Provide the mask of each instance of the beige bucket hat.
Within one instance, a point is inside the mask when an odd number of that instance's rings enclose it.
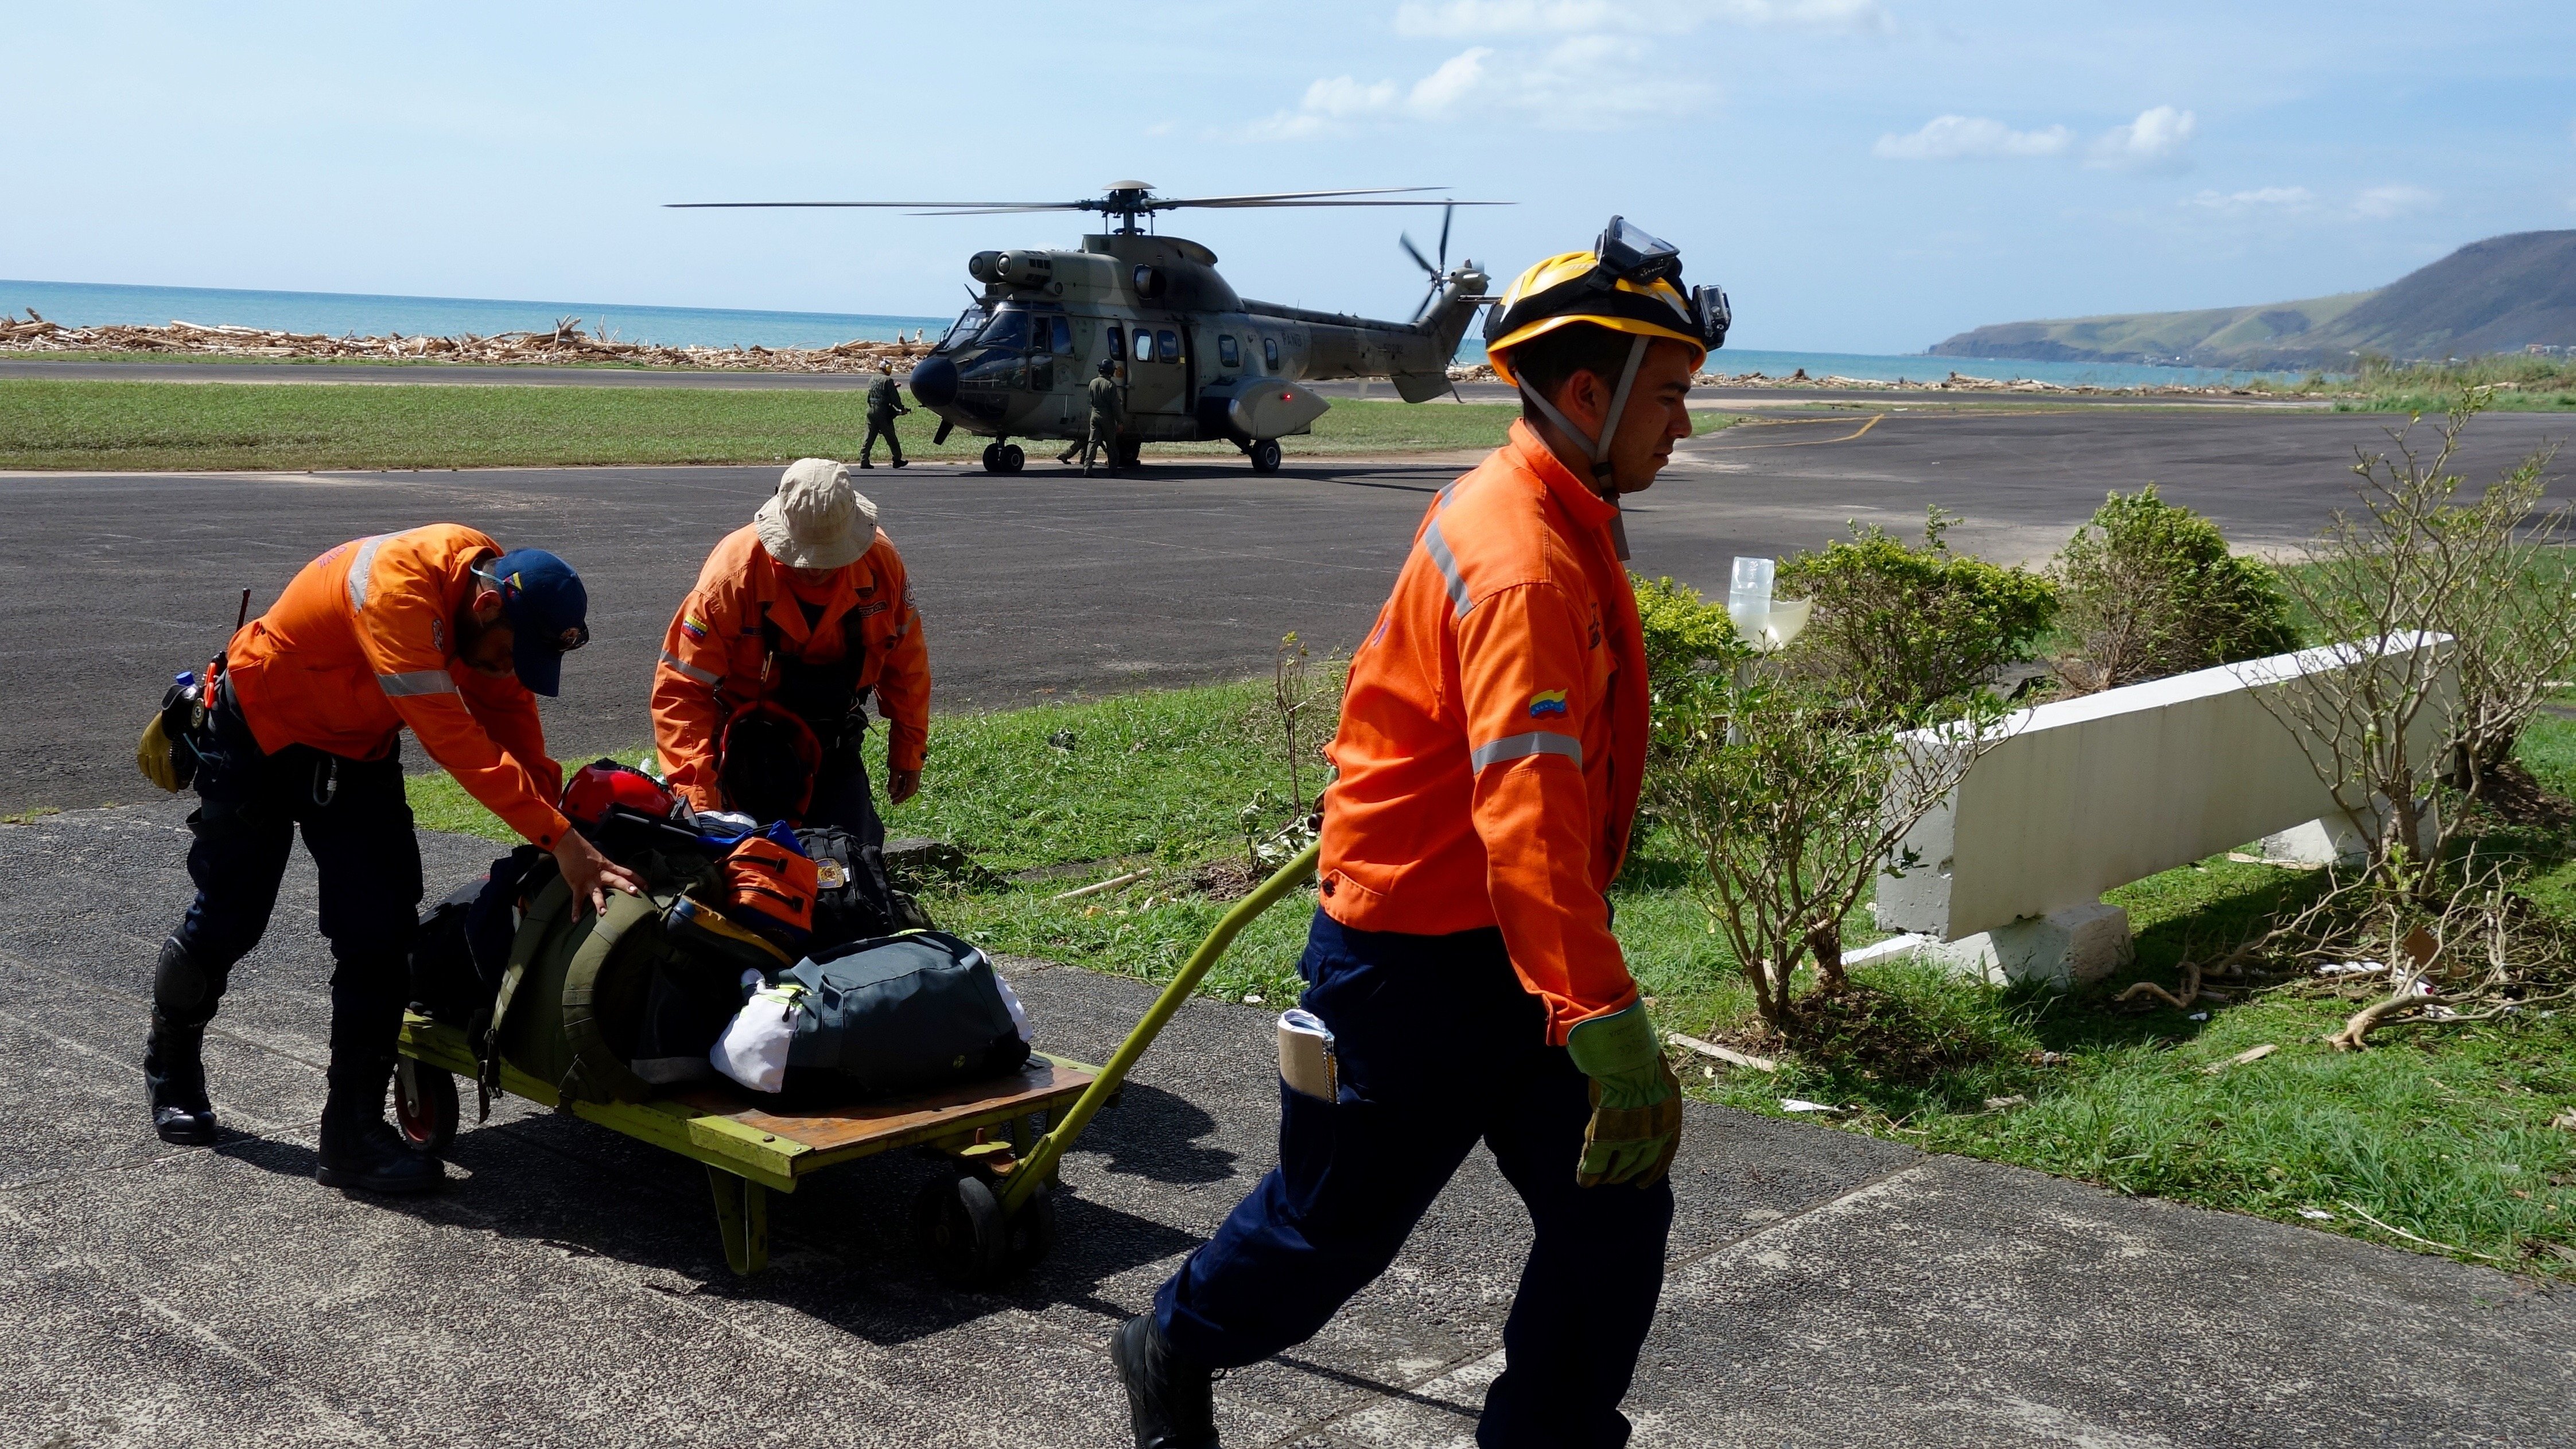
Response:
[[[790,465],[783,473],[774,495],[759,508],[753,521],[761,542],[772,557],[788,567],[818,569],[843,567],[859,558],[873,543],[878,521],[877,505],[853,488],[844,464],[828,459],[804,458]]]

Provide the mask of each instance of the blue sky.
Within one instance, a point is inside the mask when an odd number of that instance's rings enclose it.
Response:
[[[2272,301],[2375,286],[2480,236],[2576,225],[2576,4],[1919,3],[1915,0],[1437,0],[1089,5],[49,5],[7,0],[11,87],[0,152],[0,277],[941,315],[963,302],[964,256],[982,247],[1071,244],[1081,228],[1067,215],[915,220],[893,213],[714,213],[659,210],[674,199],[1066,199],[1136,176],[1171,194],[1431,184],[1519,205],[1460,213],[1453,248],[1506,274],[1548,252],[1584,245],[1614,210],[1681,244],[1693,280],[1721,280],[1734,295],[1743,347],[1912,352],[1967,326],[2022,318]],[[1213,246],[1240,291],[1275,301],[1404,315],[1420,292],[1395,233],[1437,231],[1437,211],[1186,212],[1165,226]]]

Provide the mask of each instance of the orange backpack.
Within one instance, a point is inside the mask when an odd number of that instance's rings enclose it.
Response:
[[[718,864],[721,898],[716,904],[737,923],[759,929],[799,946],[811,931],[818,882],[815,862],[801,853],[761,834],[743,838]]]

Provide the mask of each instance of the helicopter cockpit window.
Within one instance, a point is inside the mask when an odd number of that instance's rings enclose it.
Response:
[[[1027,345],[1029,338],[1029,315],[1024,311],[1014,308],[1004,308],[996,311],[976,339],[976,344],[982,347],[1018,349]]]
[[[1072,332],[1068,318],[1059,313],[1048,318],[1051,326],[1051,353],[1070,356],[1074,350]]]
[[[1153,360],[1153,344],[1152,333],[1140,328],[1134,333],[1134,359],[1140,362]]]
[[[986,315],[981,307],[970,307],[963,312],[934,350],[947,351],[963,345],[972,338],[985,321]]]
[[[1240,353],[1237,339],[1231,335],[1220,335],[1218,340],[1220,358],[1223,365],[1228,368],[1240,367]]]
[[[1177,333],[1170,330],[1161,330],[1156,333],[1156,353],[1159,361],[1170,363],[1175,363],[1181,360],[1180,340]]]
[[[1265,336],[1262,341],[1264,361],[1267,368],[1275,373],[1279,365],[1279,349],[1276,337]]]

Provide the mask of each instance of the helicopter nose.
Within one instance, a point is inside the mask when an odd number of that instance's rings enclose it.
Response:
[[[959,372],[953,361],[946,357],[934,355],[916,365],[909,377],[908,388],[921,405],[935,409],[945,407],[954,402],[959,389]]]

